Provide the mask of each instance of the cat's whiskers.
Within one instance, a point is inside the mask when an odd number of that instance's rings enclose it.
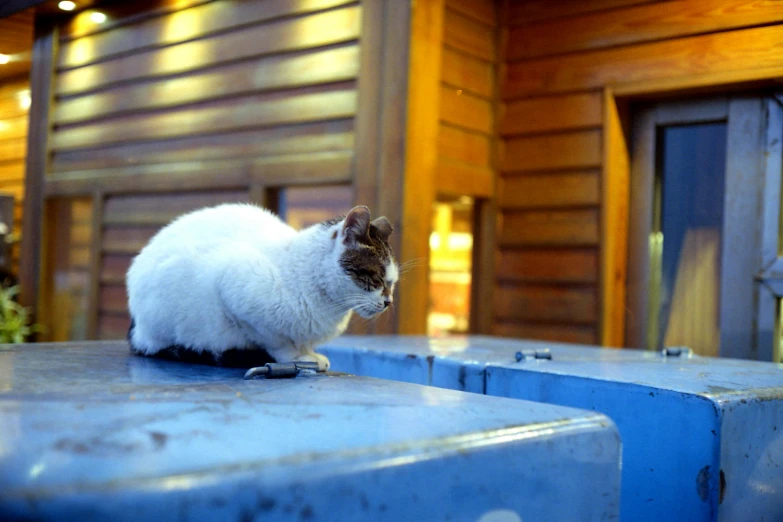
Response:
[[[354,295],[345,296],[332,301],[332,302],[327,305],[329,311],[339,313],[343,313],[358,306],[369,304],[370,301],[368,297],[360,294],[352,294]]]

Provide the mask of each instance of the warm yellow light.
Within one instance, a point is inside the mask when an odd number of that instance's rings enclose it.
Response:
[[[31,95],[29,90],[25,90],[18,93],[17,97],[20,108],[24,110],[28,110],[31,105]]]
[[[97,24],[101,24],[105,22],[107,20],[107,16],[103,13],[101,12],[95,11],[90,14],[90,18],[93,22]]]
[[[429,239],[429,244],[431,249],[433,250],[437,250],[440,248],[441,244],[441,240],[440,235],[436,232],[432,232]]]
[[[67,11],[73,11],[76,7],[76,6],[75,2],[67,0],[63,0],[58,3],[58,7],[62,10]]]
[[[9,63],[10,59],[10,56],[5,54],[0,54],[0,64],[5,64]]]

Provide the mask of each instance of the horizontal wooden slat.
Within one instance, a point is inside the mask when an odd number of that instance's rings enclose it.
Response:
[[[0,162],[23,160],[26,156],[26,148],[27,142],[26,138],[14,138],[16,139],[0,140]]]
[[[53,154],[51,172],[61,172],[123,167],[144,164],[226,159],[270,155],[288,155],[312,152],[350,150],[354,146],[353,121],[349,119],[286,126],[252,131],[171,139],[163,139],[142,143],[119,144],[115,146],[97,149],[63,151]]]
[[[601,165],[602,154],[600,129],[525,137],[506,140],[503,161],[502,171],[532,171],[597,167]]]
[[[489,137],[471,132],[447,125],[441,125],[439,130],[438,143],[438,152],[440,157],[457,160],[474,165],[489,166],[491,161],[491,145]]]
[[[441,77],[442,81],[450,86],[467,91],[490,100],[494,94],[494,72],[492,64],[454,51],[445,47],[442,52],[442,58]]]
[[[353,116],[356,108],[356,93],[352,82],[331,87],[244,97],[240,99],[208,103],[194,108],[187,108],[144,115],[129,116],[87,125],[65,128],[52,134],[52,149],[84,148],[133,140],[145,140],[211,133],[253,127],[260,127],[301,122],[343,118]]]
[[[101,248],[103,252],[115,254],[137,254],[149,241],[161,227],[151,226],[146,227],[140,226],[136,227],[108,227],[104,229],[101,239]]]
[[[7,78],[13,78],[29,74],[31,62],[31,50],[33,42],[33,27],[35,14],[33,9],[27,9],[8,16],[0,16],[0,52],[14,57],[7,63],[0,65],[0,76]],[[5,7],[8,2],[0,2],[0,10],[8,12]]]
[[[510,61],[575,51],[579,51],[715,32],[780,22],[783,18],[783,9],[778,1],[738,0],[686,0],[640,5],[613,11],[601,11],[564,19],[552,20],[509,30],[506,58]]]
[[[499,203],[502,209],[523,208],[545,208],[596,205],[600,203],[599,171],[595,170],[557,173],[553,174],[532,174],[516,176],[505,176],[501,178],[498,191]]]
[[[463,15],[489,26],[494,26],[496,23],[496,17],[495,2],[492,0],[446,0],[446,7]]]
[[[541,94],[580,91],[615,85],[631,84],[675,79],[693,83],[700,77],[727,84],[759,79],[768,74],[770,78],[779,77],[783,55],[783,33],[778,25],[711,34],[580,53],[508,64],[502,92],[505,100]]]
[[[349,7],[301,18],[287,19],[267,25],[261,32],[257,27],[251,27],[235,32],[164,48],[120,57],[112,60],[63,72],[57,75],[57,95],[71,94],[90,90],[125,80],[138,80],[142,78],[182,73],[226,62],[282,52],[288,52],[354,40],[359,35],[360,11],[359,7]]]
[[[488,62],[493,62],[495,58],[494,32],[492,28],[477,22],[453,10],[447,8],[445,12],[443,31],[443,40],[446,45]]]
[[[0,141],[5,140],[23,138],[27,136],[28,120],[27,115],[24,115],[0,120]]]
[[[92,199],[84,198],[75,198],[68,201],[70,208],[70,219],[74,222],[92,222]]]
[[[80,247],[89,247],[92,237],[92,224],[88,222],[72,222],[68,232],[69,236],[68,241],[71,246]]]
[[[440,158],[436,166],[435,185],[436,192],[442,195],[463,196],[468,196],[485,198],[492,197],[494,193],[494,178],[493,171],[487,167],[479,167],[457,161]]]
[[[585,344],[592,345],[597,343],[597,339],[596,328],[589,326],[585,326],[565,324],[532,324],[504,322],[498,322],[493,325],[493,334],[504,337],[510,337],[522,339],[540,340],[558,342]]]
[[[124,285],[101,285],[99,296],[99,307],[102,312],[121,313],[127,313],[127,295]]]
[[[99,317],[98,326],[98,337],[102,340],[124,339],[128,331],[130,324],[130,320],[128,316],[122,315],[101,314]]]
[[[145,48],[172,45],[241,26],[271,20],[288,15],[308,13],[349,3],[353,0],[267,0],[262,3],[249,1],[243,2],[212,2],[188,9],[177,11],[169,15],[153,18],[141,23],[119,28],[65,43],[61,47],[58,68],[69,68],[83,65],[118,54]],[[267,28],[263,26],[255,29],[261,34]]]
[[[74,245],[70,245],[70,248],[68,252],[68,260],[70,268],[73,269],[87,270],[90,265],[90,248],[88,245],[82,246]]]
[[[457,126],[478,131],[491,136],[493,129],[492,105],[487,101],[469,94],[464,91],[443,87],[441,91],[440,110],[440,120]]]
[[[597,292],[595,288],[575,288],[537,285],[507,286],[503,285],[497,288],[494,293],[494,306],[496,317],[507,320],[552,321],[560,321],[568,323],[590,323],[597,320]]]
[[[134,84],[118,87],[110,90],[63,100],[55,106],[54,117],[55,123],[60,124],[95,119],[129,111],[166,108],[225,97],[264,91],[351,80],[356,78],[358,70],[358,45],[343,47],[295,55],[287,55],[268,57],[253,64],[239,63],[161,82]]]
[[[102,257],[100,272],[100,279],[102,283],[113,284],[123,284],[126,274],[131,264],[133,257],[132,255],[112,254],[107,254]]]
[[[24,199],[24,188],[25,188],[23,184],[16,183],[7,185],[0,190],[3,195],[13,195],[15,202],[22,202]]]
[[[86,9],[70,19],[60,26],[59,33],[61,44],[90,34],[94,34],[141,22],[147,19],[154,18],[209,2],[215,0],[135,0],[131,2],[105,2],[101,4],[100,11],[107,15],[107,20],[101,24],[97,24],[90,19],[91,9]]]
[[[612,9],[639,4],[644,4],[662,0],[592,0],[588,1],[580,0],[559,0],[555,2],[548,0],[527,0],[523,1],[507,1],[507,11],[505,17],[500,20],[504,24],[526,24],[542,20],[561,18],[591,12]]]
[[[108,225],[148,225],[162,226],[167,224],[177,217],[188,212],[204,207],[213,206],[223,203],[240,202],[249,202],[249,192],[245,191],[217,191],[152,195],[146,195],[116,196],[107,198],[104,204],[103,215],[103,224]]]
[[[24,117],[28,114],[29,106],[26,102],[29,96],[29,92],[26,82],[5,95],[0,95],[0,120],[6,120],[11,118]]]
[[[24,182],[26,165],[23,161],[17,161],[15,162],[0,162],[0,184],[6,185],[11,184],[21,184]]]
[[[504,246],[596,246],[599,241],[599,214],[597,209],[550,211],[517,211],[504,213],[500,233],[500,243]]]
[[[121,193],[167,191],[176,191],[186,187],[191,190],[244,188],[254,183],[261,183],[268,186],[333,184],[350,182],[352,178],[351,166],[354,155],[350,152],[337,152],[296,156],[273,157],[248,161],[197,162],[181,164],[143,165],[114,171],[108,170],[78,172],[51,176],[46,179],[45,191],[48,196],[87,195],[97,190],[109,193]]]
[[[506,136],[517,134],[528,134],[560,130],[566,130],[600,126],[602,121],[602,96],[600,92],[592,92],[560,96],[544,97],[514,101],[505,104],[500,123],[500,134]]]
[[[523,250],[501,250],[499,257],[498,277],[505,280],[544,283],[593,283],[597,281],[598,259],[597,249],[545,249]]]

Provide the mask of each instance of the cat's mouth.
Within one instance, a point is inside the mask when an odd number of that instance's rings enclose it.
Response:
[[[375,307],[369,306],[360,306],[354,309],[360,316],[366,319],[370,319],[381,313],[386,309],[383,308],[379,309]]]

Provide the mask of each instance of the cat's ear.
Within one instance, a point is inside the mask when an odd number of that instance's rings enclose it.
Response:
[[[343,229],[346,243],[351,243],[369,236],[369,228],[371,215],[369,209],[365,206],[357,206],[350,211],[344,220]]]
[[[388,241],[390,236],[393,231],[393,227],[386,217],[379,217],[371,222],[372,227],[375,229],[379,238],[384,241]]]

